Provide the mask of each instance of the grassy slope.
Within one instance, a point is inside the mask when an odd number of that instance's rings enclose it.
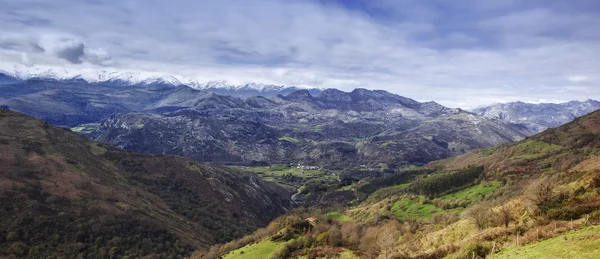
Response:
[[[351,218],[341,213],[336,211],[337,212],[333,212],[327,213],[327,217],[331,219],[335,219],[340,221],[345,222],[351,221]]]
[[[443,210],[431,204],[422,204],[416,199],[405,198],[398,201],[393,205],[391,209],[394,213],[399,219],[414,218],[430,218],[434,215],[443,211]]]
[[[555,258],[592,259],[599,258],[600,254],[600,226],[592,226],[560,235],[549,239],[519,247],[511,247],[503,249],[501,252],[490,257],[493,259],[507,258],[532,259]]]
[[[280,247],[281,243],[277,243],[267,239],[262,241],[255,244],[251,244],[231,252],[227,254],[222,258],[227,259],[235,259],[256,258],[268,258],[270,254],[276,251]]]
[[[470,204],[477,202],[483,199],[487,195],[496,190],[503,184],[499,181],[490,181],[488,182],[484,182],[480,184],[461,190],[457,192],[446,195],[439,198],[436,200],[448,202],[465,201]]]
[[[423,218],[428,219],[437,214],[441,213],[445,210],[432,204],[427,204],[422,201],[426,198],[419,196],[416,198],[411,198],[405,197],[395,202],[391,209],[394,214],[400,219],[415,218]],[[462,190],[434,199],[434,203],[440,202],[451,203],[462,203],[466,205],[473,204],[482,200],[489,194],[498,189],[501,185],[501,181],[490,181],[466,188]]]

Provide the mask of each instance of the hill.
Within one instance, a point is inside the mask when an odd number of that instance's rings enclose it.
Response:
[[[202,164],[190,159],[171,156],[135,154],[87,139],[68,130],[52,126],[45,122],[7,109],[0,109],[0,204],[0,257],[13,256],[22,258],[94,256],[117,257],[139,257],[153,254],[158,255],[189,256],[193,250],[204,249],[217,242],[223,242],[242,235],[268,223],[273,218],[282,214],[290,208],[290,193],[274,185],[264,182],[253,173],[245,172],[213,165]]]

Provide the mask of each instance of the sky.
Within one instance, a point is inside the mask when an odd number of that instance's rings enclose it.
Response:
[[[541,102],[600,99],[600,1],[593,0],[301,0],[5,0],[0,0],[0,66],[54,67],[72,71],[138,71],[173,75],[179,78],[194,78],[200,81],[225,80],[234,83],[247,82],[333,88],[349,91],[355,88],[380,89],[422,101],[434,101],[452,107],[471,108],[487,104],[512,101]]]

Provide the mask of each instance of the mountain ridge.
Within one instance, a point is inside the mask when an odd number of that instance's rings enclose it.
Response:
[[[322,89],[313,87],[270,84],[248,82],[242,83],[231,83],[226,81],[204,80],[159,73],[124,71],[114,71],[100,70],[88,71],[81,73],[70,72],[65,69],[48,68],[38,67],[15,67],[11,69],[0,69],[0,77],[23,81],[34,79],[41,80],[54,80],[62,82],[74,82],[87,83],[91,85],[103,84],[104,85],[127,86],[169,86],[173,87],[184,86],[202,90],[207,90],[223,94],[228,94],[241,97],[247,97],[259,95],[271,97],[281,93],[285,94],[302,89],[307,89],[313,93],[319,93]]]
[[[384,163],[396,166],[412,163],[421,163],[484,147],[490,147],[525,137],[510,125],[485,119],[459,109],[446,108],[434,102],[423,103],[391,93],[361,89],[350,92],[327,89],[315,97],[306,90],[300,90],[284,96],[280,95],[270,100],[258,97],[245,99],[213,94],[200,96],[182,106],[175,102],[168,104],[171,109],[151,114],[140,112],[117,114],[98,123],[77,127],[80,132],[97,140],[140,152],[176,154],[192,157],[201,161],[245,163],[257,162],[280,163],[301,163],[325,165],[337,167]],[[151,143],[158,139],[160,143]]]

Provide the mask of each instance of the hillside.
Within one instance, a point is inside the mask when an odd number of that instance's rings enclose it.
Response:
[[[223,242],[242,235],[268,223],[273,218],[282,214],[290,208],[289,193],[274,185],[264,182],[253,173],[239,171],[218,166],[203,164],[187,158],[168,156],[135,154],[89,140],[66,129],[54,127],[45,122],[5,109],[0,110],[0,200],[0,258],[11,255],[21,258],[45,258],[59,255],[69,257],[84,256],[136,257],[154,254],[172,255],[178,257],[189,255],[193,250],[204,249],[217,242]]]
[[[403,171],[364,183],[355,183],[342,187],[332,193],[355,192],[357,199],[350,203],[311,209],[295,210],[272,222],[268,227],[230,243],[214,246],[204,258],[213,258],[224,255],[228,258],[243,258],[245,253],[269,254],[269,258],[307,257],[358,258],[554,258],[594,258],[600,244],[598,226],[600,219],[600,111],[596,111],[558,128],[548,130],[525,140],[430,163],[416,170]]]
[[[600,169],[600,158],[597,152],[600,147],[600,110],[576,119],[572,122],[557,128],[550,129],[520,142],[512,143],[489,149],[478,151],[448,159],[432,162],[424,167],[431,168],[450,170],[472,165],[485,166],[487,172],[502,173],[559,172],[569,170],[591,171]]]

